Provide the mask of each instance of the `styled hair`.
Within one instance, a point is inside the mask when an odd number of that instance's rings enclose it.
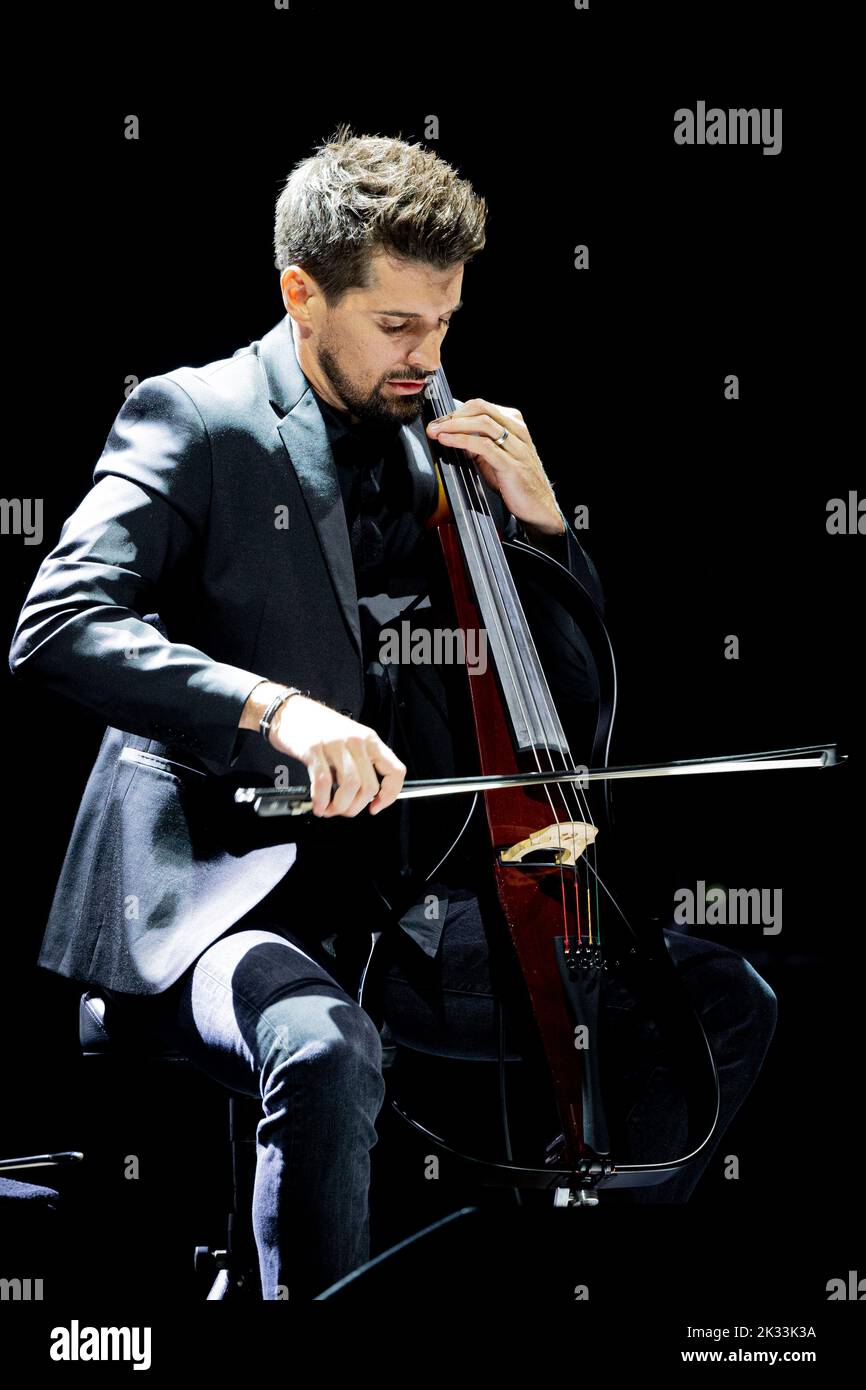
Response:
[[[397,138],[353,134],[348,124],[341,124],[327,142],[316,147],[316,153],[294,165],[277,200],[274,233],[275,266],[280,271],[296,263],[315,279],[331,308],[350,289],[370,286],[370,257],[379,249],[398,259],[424,261],[443,270],[467,262],[485,245],[486,202],[440,156],[416,143],[411,145]]]

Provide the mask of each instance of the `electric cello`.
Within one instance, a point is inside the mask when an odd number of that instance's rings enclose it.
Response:
[[[487,669],[467,677],[480,774],[405,782],[397,799],[469,794],[483,798],[496,898],[527,991],[561,1131],[532,1164],[495,1161],[462,1151],[412,1117],[398,1100],[392,1106],[430,1144],[473,1170],[481,1184],[553,1189],[556,1205],[593,1205],[601,1188],[653,1185],[667,1180],[711,1142],[719,1114],[718,1076],[709,1042],[664,943],[662,928],[650,922],[634,927],[617,898],[608,869],[600,871],[606,837],[612,846],[611,784],[624,778],[832,766],[845,760],[832,744],[669,763],[609,767],[608,757],[616,703],[616,668],[610,635],[592,595],[577,577],[547,553],[520,539],[503,540],[495,516],[504,509],[466,450],[426,439],[437,468],[438,503],[425,525],[437,529],[458,625],[465,632],[485,633]],[[678,1063],[690,1114],[687,1152],[662,1162],[626,1162],[616,1151],[606,1109],[602,1065],[602,1014],[606,996],[618,990],[651,1002]],[[308,814],[312,806],[309,787],[237,789],[234,798],[264,816]],[[441,366],[426,388],[422,409],[424,425],[456,409]],[[376,933],[357,997],[381,1026],[375,1004],[368,1003],[382,933]],[[591,813],[588,795],[599,793]]]

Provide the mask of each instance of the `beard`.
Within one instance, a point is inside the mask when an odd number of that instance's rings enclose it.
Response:
[[[317,355],[319,364],[325,376],[350,413],[362,421],[377,426],[400,426],[413,423],[421,415],[424,391],[405,396],[386,397],[384,389],[387,378],[367,392],[361,392],[343,371],[326,341],[319,345]]]

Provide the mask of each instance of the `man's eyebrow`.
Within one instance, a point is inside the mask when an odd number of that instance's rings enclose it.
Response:
[[[368,312],[399,317],[411,318],[424,317],[419,313],[410,311],[375,309]],[[462,299],[450,310],[446,310],[446,312],[454,313],[464,305]]]

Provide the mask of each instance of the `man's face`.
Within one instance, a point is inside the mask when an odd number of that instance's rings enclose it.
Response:
[[[307,293],[297,295],[304,311],[293,316],[297,330],[295,337],[300,364],[315,389],[339,409],[345,409],[357,420],[401,425],[413,422],[422,412],[423,387],[440,365],[440,347],[453,313],[459,308],[463,267],[443,271],[422,262],[398,262],[379,251],[371,260],[371,288],[348,290],[336,306],[329,309],[314,280],[296,267],[285,271],[281,280],[288,307],[296,302],[294,288],[301,277]],[[422,382],[421,389],[407,390],[396,383]]]

